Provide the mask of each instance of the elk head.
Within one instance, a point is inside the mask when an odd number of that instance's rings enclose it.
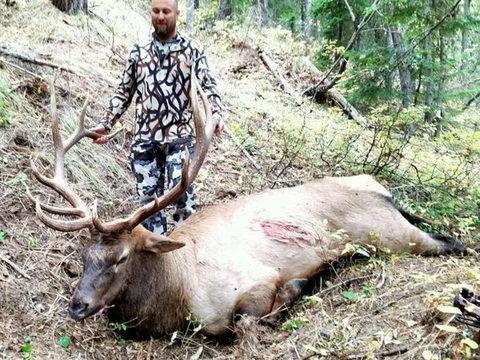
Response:
[[[70,303],[70,315],[76,319],[82,319],[95,313],[107,306],[124,290],[135,253],[143,252],[156,253],[172,251],[186,245],[181,242],[172,240],[166,236],[151,233],[140,225],[145,220],[173,202],[187,189],[196,177],[205,158],[211,138],[217,124],[213,122],[211,111],[206,95],[198,85],[192,70],[190,94],[196,133],[196,146],[194,158],[189,165],[189,151],[184,152],[186,156],[182,172],[182,180],[171,191],[134,211],[130,216],[105,222],[101,221],[97,214],[97,200],[90,207],[76,194],[66,181],[64,167],[64,160],[66,152],[81,139],[85,137],[96,139],[103,136],[85,129],[84,122],[88,99],[83,106],[76,130],[64,143],[59,132],[54,86],[51,86],[51,102],[53,138],[55,153],[55,172],[52,178],[43,175],[35,164],[35,159],[31,158],[31,166],[35,178],[44,185],[51,188],[67,201],[72,207],[63,208],[42,203],[27,190],[27,194],[31,201],[35,203],[37,216],[44,224],[53,229],[65,232],[75,231],[85,228],[90,228],[93,245],[86,250],[83,255],[84,273],[77,287]],[[205,113],[205,125],[202,119],[197,91],[200,93]],[[77,218],[66,220],[51,217],[47,213]],[[108,136],[111,138],[117,135],[120,130]]]

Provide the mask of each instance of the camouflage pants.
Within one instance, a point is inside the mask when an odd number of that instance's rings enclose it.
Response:
[[[164,194],[165,178],[165,167],[167,171],[168,187],[171,190],[181,179],[182,165],[182,161],[185,157],[184,149],[188,147],[190,154],[192,160],[195,148],[195,141],[193,140],[183,144],[168,144],[162,145],[145,143],[133,145],[131,153],[131,166],[137,182],[136,189],[139,196],[141,205],[146,204],[153,200],[155,192],[159,197]],[[173,205],[173,217],[176,228],[193,213],[195,213],[197,208],[193,186],[190,186],[187,190]],[[149,230],[155,233],[166,235],[167,231],[167,224],[166,211],[163,209],[156,214],[152,216],[143,222],[143,226]]]

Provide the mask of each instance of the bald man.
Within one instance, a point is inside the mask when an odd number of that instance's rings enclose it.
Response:
[[[106,135],[127,109],[135,96],[135,131],[130,156],[132,170],[136,179],[136,189],[142,205],[151,202],[156,196],[162,196],[164,192],[166,171],[168,188],[173,188],[181,179],[182,162],[187,148],[193,158],[195,144],[194,123],[188,91],[190,84],[190,73],[194,71],[200,85],[207,94],[217,124],[216,133],[220,133],[224,126],[221,115],[221,101],[202,46],[195,40],[182,36],[177,30],[177,20],[180,13],[178,9],[178,0],[152,0],[151,17],[154,32],[147,41],[135,44],[129,56],[120,84],[110,101],[103,120],[91,130]],[[187,190],[174,204],[173,218],[175,226],[179,226],[189,216],[197,210],[193,185]],[[142,223],[151,232],[167,235],[167,219],[164,209]],[[104,145],[108,140],[105,136],[94,142]]]

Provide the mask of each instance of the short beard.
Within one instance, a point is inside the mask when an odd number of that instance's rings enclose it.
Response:
[[[160,29],[155,28],[155,33],[156,35],[159,39],[163,39],[171,37],[175,34],[176,26],[174,25],[172,26],[167,26],[166,28]]]

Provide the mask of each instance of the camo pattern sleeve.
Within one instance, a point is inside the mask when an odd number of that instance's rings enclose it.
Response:
[[[205,91],[212,105],[212,112],[221,112],[221,105],[215,81],[211,74],[204,51],[198,42],[178,35],[169,42],[162,43],[153,36],[147,41],[136,45],[130,55],[119,87],[110,101],[104,122],[105,126],[109,129],[125,111],[132,100],[134,94],[136,94],[135,109],[135,115],[134,152],[135,145],[150,142],[164,144],[177,142],[191,139],[194,135],[194,125],[189,95],[191,70],[193,66],[200,84]]]
[[[198,48],[199,48],[195,63],[196,75],[199,82],[201,86],[205,92],[211,104],[213,113],[217,112],[221,113],[222,108],[216,82],[213,76],[212,76],[205,52],[198,43]]]
[[[136,44],[131,51],[128,58],[127,63],[123,72],[120,84],[118,86],[113,96],[109,101],[109,105],[105,113],[102,123],[109,132],[121,116],[128,108],[134,96],[136,88],[136,67],[140,50]]]

